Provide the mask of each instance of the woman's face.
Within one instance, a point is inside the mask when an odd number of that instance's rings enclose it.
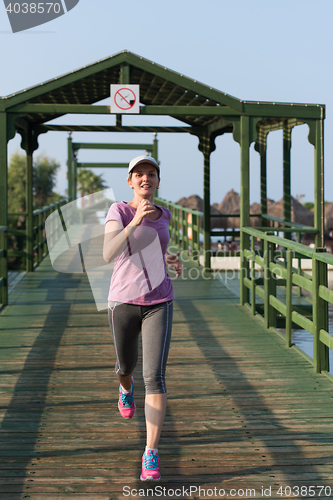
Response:
[[[139,195],[144,197],[152,195],[159,186],[160,180],[158,176],[157,169],[149,163],[141,163],[135,167],[132,171],[132,177],[128,181],[129,186],[134,189],[135,193]]]

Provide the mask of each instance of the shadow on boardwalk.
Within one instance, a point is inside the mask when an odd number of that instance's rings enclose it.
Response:
[[[169,403],[160,445],[162,480],[159,486],[167,490],[193,487],[190,498],[206,498],[193,488],[256,489],[256,498],[261,498],[261,487],[272,488],[271,498],[284,498],[275,494],[279,486],[330,485],[332,462],[332,386],[323,376],[313,374],[311,367],[294,352],[286,350],[278,337],[266,330],[243,309],[220,282],[203,280],[191,281],[185,279],[175,282],[176,299],[172,342],[167,375]],[[71,497],[87,500],[124,498],[123,487],[147,492],[155,487],[138,482],[141,458],[145,442],[141,360],[135,372],[137,413],[131,423],[120,419],[116,406],[117,384],[114,375],[114,354],[105,311],[98,314],[92,301],[88,282],[83,275],[58,275],[45,263],[39,271],[24,278],[13,297],[14,303],[0,316],[1,326],[2,379],[0,453],[1,466],[0,491],[4,500],[38,499],[55,500]],[[176,498],[188,498],[185,493]]]

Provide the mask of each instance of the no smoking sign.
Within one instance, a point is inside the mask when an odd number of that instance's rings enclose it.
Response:
[[[139,85],[111,85],[111,113],[120,114],[129,113],[134,114],[140,112],[139,107]]]

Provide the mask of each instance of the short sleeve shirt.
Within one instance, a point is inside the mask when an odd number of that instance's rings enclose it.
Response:
[[[169,240],[169,232],[168,227],[171,217],[170,211],[163,207],[158,207],[162,212],[158,220],[154,221],[144,218],[141,223],[127,242],[127,247],[115,258],[108,299],[109,301],[127,303],[138,305],[152,305],[174,299],[172,283],[166,269],[165,256]],[[135,214],[136,210],[125,202],[112,203],[105,220],[105,223],[112,220],[118,221],[124,229],[131,222]]]

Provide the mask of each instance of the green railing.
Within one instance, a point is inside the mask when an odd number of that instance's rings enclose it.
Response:
[[[7,303],[6,299],[7,295],[7,264],[6,257],[7,251],[6,253],[7,245],[7,226],[0,226],[0,308]]]
[[[264,303],[263,319],[267,328],[272,328],[284,338],[287,346],[292,347],[291,328],[296,325],[310,332],[313,336],[313,359],[294,346],[313,366],[316,372],[322,372],[333,381],[333,377],[329,373],[329,348],[333,349],[333,339],[328,330],[328,304],[333,304],[333,291],[328,288],[328,265],[333,265],[333,256],[325,253],[326,249],[322,248],[311,248],[305,245],[283,238],[274,235],[273,231],[266,228],[243,227],[241,233],[250,237],[250,246],[242,251],[241,294],[246,299],[242,301],[251,311],[253,315],[258,314],[257,297],[261,298]],[[311,311],[308,315],[292,301],[298,297],[294,292],[295,287],[300,287],[307,291],[312,297],[312,304],[309,296],[309,303]],[[294,267],[292,261],[296,259],[311,259],[311,274]],[[285,336],[276,329],[277,321],[277,314],[285,318]],[[308,228],[301,227],[279,228],[278,231],[308,232]],[[255,240],[262,242],[263,251],[255,251]],[[285,293],[277,296],[277,286],[284,286]]]
[[[203,218],[203,212],[198,211],[187,208],[160,198],[155,198],[153,202],[170,210],[172,216],[169,227],[170,239],[171,243],[182,250],[189,251],[194,261],[199,264],[199,260],[200,254],[203,254],[203,249],[200,243],[200,234],[203,234],[202,222]]]
[[[33,257],[34,268],[38,266],[43,259],[48,253],[47,243],[45,231],[45,221],[49,215],[62,206],[68,203],[68,199],[63,199],[50,205],[34,211],[33,214],[33,252],[32,259]],[[57,226],[55,229],[59,234],[60,237],[62,228]]]
[[[0,308],[8,304],[8,257],[18,256],[21,257],[26,257],[27,261],[32,262],[32,269],[36,268],[48,253],[45,231],[45,219],[55,210],[67,203],[70,199],[63,199],[48,206],[42,208],[33,212],[33,222],[31,235],[27,229],[10,229],[6,226],[0,226]],[[26,242],[24,250],[8,250],[8,236],[24,237]],[[27,213],[21,212],[16,213],[9,213],[8,217],[19,216],[27,217]]]

